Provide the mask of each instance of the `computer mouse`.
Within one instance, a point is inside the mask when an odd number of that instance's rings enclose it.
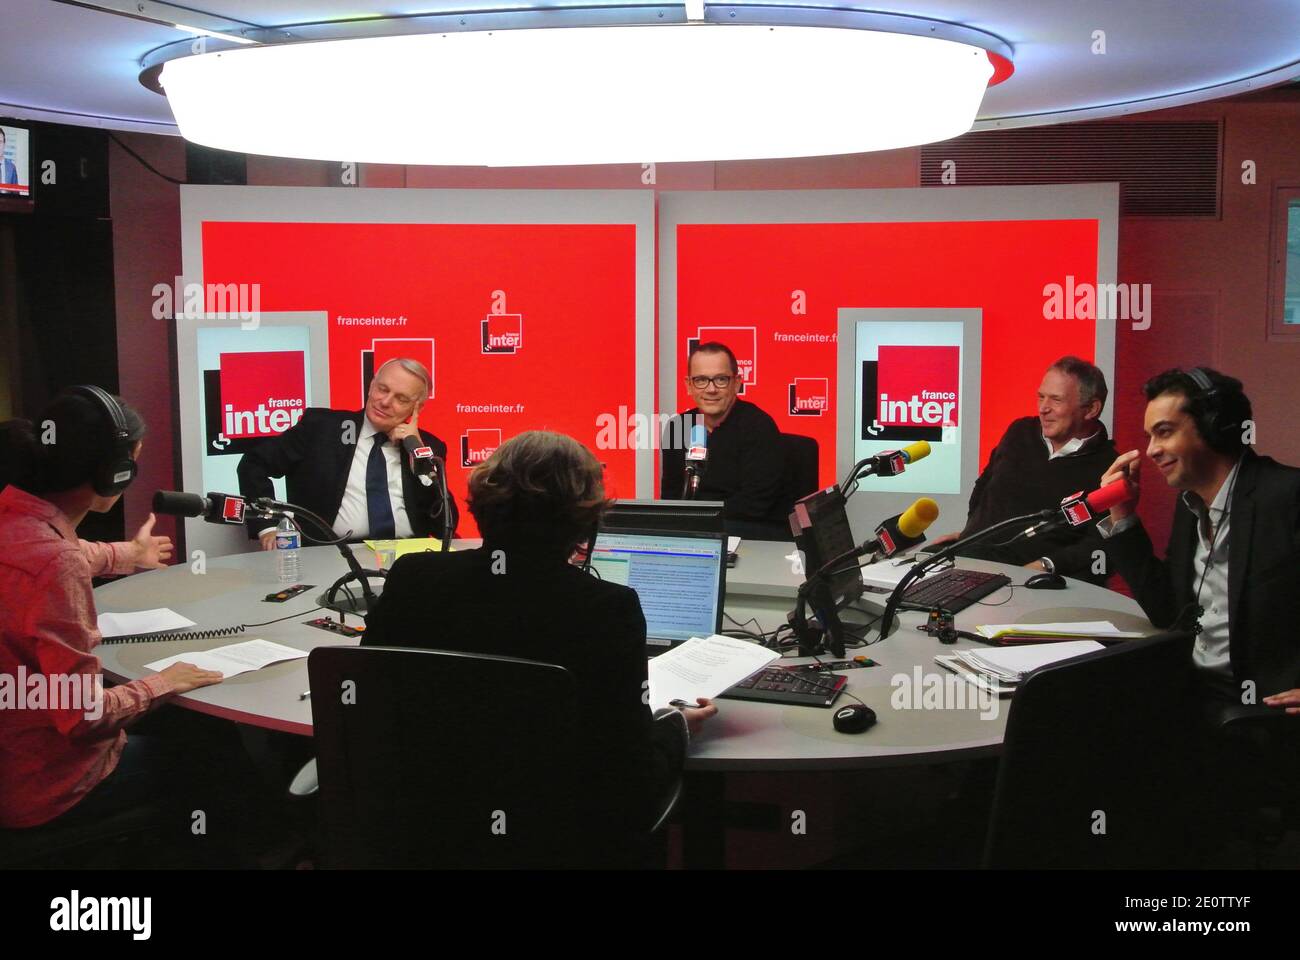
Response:
[[[859,733],[863,732],[876,723],[877,718],[874,710],[863,704],[851,704],[836,709],[833,716],[833,725],[835,730],[846,733]]]
[[[1059,574],[1053,573],[1041,573],[1031,577],[1025,582],[1024,586],[1030,589],[1065,589],[1067,585],[1065,578]]]

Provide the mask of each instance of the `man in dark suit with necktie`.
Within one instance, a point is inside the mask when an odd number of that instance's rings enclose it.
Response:
[[[427,369],[417,361],[405,358],[391,360],[381,366],[371,382],[365,408],[357,413],[309,407],[299,422],[278,437],[264,441],[242,457],[238,469],[240,492],[245,498],[274,497],[271,477],[285,477],[288,502],[310,509],[331,525],[334,535],[352,540],[441,535],[444,527],[439,482],[426,487],[413,473],[401,445],[405,437],[417,437],[445,462],[446,446],[442,440],[416,426],[420,410],[429,393],[430,379]],[[275,549],[274,529],[259,522],[249,523],[250,538],[260,539],[263,550]],[[458,509],[449,493],[451,528],[455,529]],[[324,533],[307,528],[317,537]]]

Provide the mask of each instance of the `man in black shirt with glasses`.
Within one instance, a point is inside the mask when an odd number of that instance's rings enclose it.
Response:
[[[740,385],[739,369],[734,354],[725,344],[709,341],[694,346],[688,361],[687,389],[696,406],[670,420],[664,432],[662,448],[661,496],[665,499],[683,499],[687,448],[690,444],[692,427],[698,423],[708,431],[707,454],[694,500],[722,500],[728,533],[753,539],[790,540],[787,517],[791,507],[784,482],[784,462],[779,431],[773,418],[761,409],[737,396]]]

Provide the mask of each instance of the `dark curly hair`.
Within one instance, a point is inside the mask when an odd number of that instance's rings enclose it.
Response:
[[[568,555],[591,535],[611,502],[604,494],[602,465],[590,451],[571,437],[550,431],[526,431],[505,442],[471,473],[468,485],[468,506],[486,541],[528,545]]]

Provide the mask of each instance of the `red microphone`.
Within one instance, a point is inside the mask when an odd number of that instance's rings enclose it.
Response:
[[[1073,527],[1086,523],[1107,512],[1114,506],[1132,499],[1134,494],[1127,478],[1122,477],[1109,484],[1085,495],[1082,491],[1066,497],[1061,501],[1061,510],[1067,522]]]

